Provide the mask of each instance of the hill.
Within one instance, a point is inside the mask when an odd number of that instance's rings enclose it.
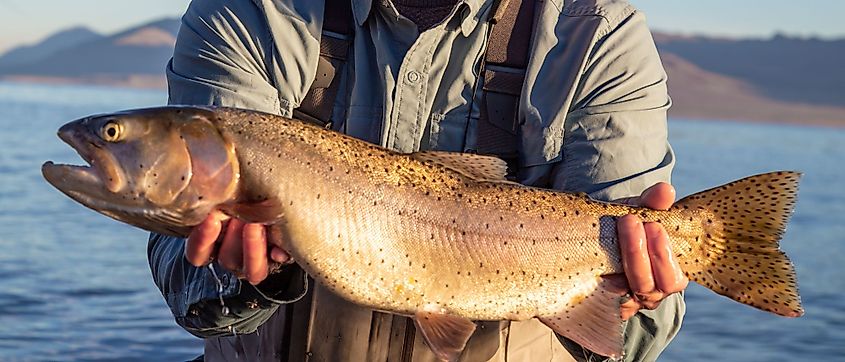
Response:
[[[835,125],[845,125],[845,69],[841,66],[845,61],[845,39],[829,40],[810,38],[795,38],[779,35],[766,39],[736,39],[701,36],[685,36],[656,32],[654,36],[669,78],[669,92],[675,102],[670,112],[673,117],[730,119]]]
[[[680,37],[657,33],[655,38],[661,53],[670,53],[683,58],[705,70],[747,82],[755,87],[764,95],[778,100],[804,102],[812,104],[845,106],[845,66],[845,39],[833,40],[824,40],[813,38],[795,38],[782,35],[776,35],[768,39],[729,39],[698,36],[694,37]]]
[[[164,87],[163,71],[171,55],[180,23],[179,19],[164,19],[131,28],[113,35],[90,39],[72,46],[59,48],[37,58],[23,64],[17,63],[3,66],[5,61],[12,53],[8,53],[0,57],[0,76],[7,79],[31,81],[97,83],[147,87]]]
[[[0,68],[37,61],[46,57],[53,53],[87,42],[102,38],[103,36],[85,27],[76,27],[55,33],[38,43],[33,45],[27,45],[14,48],[6,52],[0,59]]]
[[[662,52],[661,57],[669,78],[668,85],[673,104],[669,112],[671,118],[735,120],[813,124],[820,125],[845,126],[845,107],[833,105],[780,100],[765,95],[765,88],[751,82],[706,70],[686,59],[670,52]]]
[[[701,36],[685,36],[655,31],[654,37],[669,78],[669,92],[673,99],[670,115],[674,118],[748,120],[837,125],[845,125],[845,66],[845,39],[829,40],[790,37],[779,35],[766,39],[736,39]],[[0,57],[0,79],[48,82],[77,82],[146,87],[165,87],[164,68],[171,55],[180,20],[168,18],[142,25],[108,36],[99,35],[83,28],[72,29],[58,33],[35,45],[13,49]]]

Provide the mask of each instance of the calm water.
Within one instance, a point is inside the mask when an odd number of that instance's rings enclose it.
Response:
[[[55,137],[55,130],[63,123],[85,115],[127,108],[164,104],[164,92],[69,86],[26,86],[0,83],[0,144],[5,152],[0,152],[0,251],[0,360],[182,360],[192,358],[202,351],[200,342],[176,326],[157,289],[153,287],[146,262],[145,234],[84,209],[48,186],[41,178],[39,168],[44,160],[79,163],[79,156]],[[845,288],[845,216],[845,171],[842,166],[845,155],[845,130],[712,122],[672,122],[671,135],[678,159],[674,182],[681,196],[750,174],[779,169],[796,169],[805,172],[798,207],[782,247],[795,261],[807,316],[793,320],[779,318],[738,304],[693,285],[687,293],[688,311],[682,332],[662,357],[667,361],[753,360],[757,361],[837,359],[845,357],[845,303],[839,295]]]

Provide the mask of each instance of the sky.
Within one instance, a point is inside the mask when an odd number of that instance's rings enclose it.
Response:
[[[799,36],[845,37],[845,22],[840,18],[845,12],[845,1],[838,0],[629,0],[645,12],[652,29],[691,34],[701,34],[738,37],[767,37],[777,32]],[[14,46],[34,43],[54,32],[75,26],[83,25],[104,34],[113,33],[130,26],[167,16],[174,17],[182,15],[190,0],[0,0],[0,53]]]

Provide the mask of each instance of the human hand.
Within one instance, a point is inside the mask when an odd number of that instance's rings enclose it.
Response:
[[[290,261],[290,256],[281,247],[282,241],[264,225],[255,223],[247,223],[239,219],[232,218],[218,211],[213,211],[202,223],[194,227],[186,242],[185,249],[185,257],[193,265],[198,267],[205,266],[216,258],[220,265],[236,274],[239,278],[248,280],[251,284],[258,284],[268,276],[269,272],[280,264],[284,264]],[[268,254],[268,239],[270,243]]]
[[[626,320],[637,313],[641,309],[656,309],[661,301],[669,295],[684,290],[688,282],[672,252],[667,233],[661,224],[654,222],[643,223],[637,215],[630,214],[619,218],[617,222],[617,232],[625,274],[633,297],[622,305],[622,319]],[[624,200],[628,204],[647,207],[658,210],[666,210],[674,204],[675,190],[669,183],[658,183],[644,191],[640,197]]]

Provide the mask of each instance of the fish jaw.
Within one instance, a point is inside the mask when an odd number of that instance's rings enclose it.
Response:
[[[185,237],[190,233],[190,228],[162,223],[155,220],[175,219],[175,215],[160,212],[144,206],[127,203],[115,204],[114,194],[107,192],[106,188],[98,185],[102,185],[102,180],[93,167],[55,164],[51,161],[47,161],[42,166],[42,174],[48,182],[69,197],[87,207],[114,219],[147,230],[166,235]]]
[[[200,110],[166,107],[91,116],[68,123],[60,128],[57,136],[72,147],[88,165],[66,165],[47,162],[42,165],[42,175],[49,183],[74,200],[102,214],[149,231],[184,237],[189,227],[200,223],[214,207],[232,197],[237,183],[237,164],[228,162],[234,156],[232,147],[220,139],[220,135]]]
[[[48,161],[43,164],[41,169],[43,177],[53,186],[69,196],[73,197],[72,194],[95,194],[104,189],[104,185],[100,176],[91,166],[80,166],[74,165],[56,164],[51,161]],[[75,197],[75,200],[82,202]]]
[[[60,128],[57,134],[59,138],[73,148],[88,165],[76,165],[56,164],[51,161],[44,162],[41,169],[43,177],[53,186],[80,203],[90,207],[92,199],[106,199],[123,188],[126,182],[122,170],[114,158],[102,149],[102,145],[98,145],[97,141],[85,135],[84,119],[66,124]]]
[[[77,166],[71,165],[59,165],[48,162],[42,166],[42,173],[52,185],[58,188],[72,188],[90,191],[104,187],[113,193],[120,191],[126,184],[124,173],[116,159],[108,152],[104,150],[102,141],[89,136],[85,128],[86,119],[66,124],[59,129],[57,136],[74,149],[88,165]]]

